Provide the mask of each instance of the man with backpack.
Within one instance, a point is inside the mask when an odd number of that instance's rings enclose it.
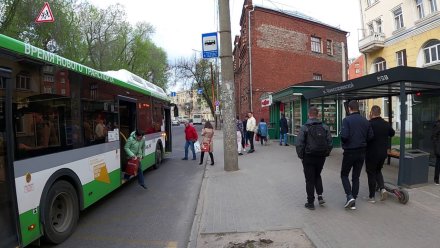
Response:
[[[309,107],[308,114],[309,119],[307,120],[306,124],[301,127],[296,140],[296,149],[298,156],[302,161],[303,165],[306,183],[307,201],[305,205],[306,209],[315,210],[314,202],[315,198],[314,194],[316,188],[319,205],[326,204],[322,196],[323,188],[321,174],[326,158],[330,154],[332,147],[332,137],[329,128],[318,119],[318,109],[315,107]]]

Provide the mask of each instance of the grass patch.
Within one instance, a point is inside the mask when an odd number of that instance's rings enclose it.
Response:
[[[398,136],[393,136],[395,137],[392,137],[391,143],[392,147],[394,145],[400,145],[400,137]],[[405,137],[405,144],[412,144],[412,137]]]

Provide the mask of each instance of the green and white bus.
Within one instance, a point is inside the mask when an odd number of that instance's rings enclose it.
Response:
[[[146,154],[141,163],[144,170],[152,166],[156,167],[161,163],[164,153],[171,151],[171,122],[170,103],[163,89],[127,71],[119,71],[101,72],[25,43],[0,34],[0,228],[0,247],[23,247],[38,240],[42,237],[53,243],[60,243],[70,236],[76,227],[80,211],[88,207],[123,184],[123,178],[126,156],[123,147],[131,132],[137,129],[144,131],[145,150]]]

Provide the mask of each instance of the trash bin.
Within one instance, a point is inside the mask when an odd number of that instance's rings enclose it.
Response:
[[[404,163],[400,168],[400,169],[404,170],[402,181],[401,181],[403,185],[410,185],[428,183],[429,161],[429,156],[430,154],[421,150],[415,149],[407,150],[405,154]]]

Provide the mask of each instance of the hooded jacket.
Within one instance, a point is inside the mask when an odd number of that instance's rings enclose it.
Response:
[[[136,133],[134,130],[130,135],[130,136],[127,140],[126,145],[125,143],[124,149],[127,155],[127,158],[130,158],[136,156],[140,158],[144,157],[145,143],[144,139],[142,138],[139,142],[136,138]]]

